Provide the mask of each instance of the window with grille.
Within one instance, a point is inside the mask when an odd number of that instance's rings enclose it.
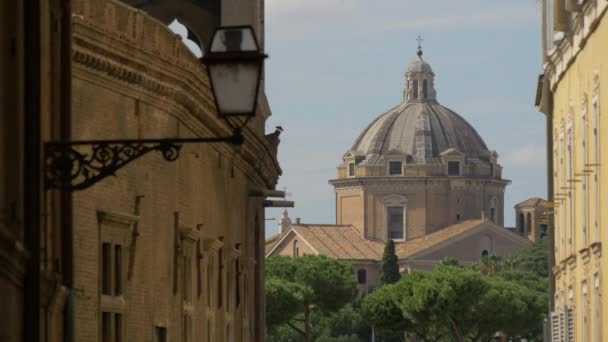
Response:
[[[572,306],[568,306],[566,310],[566,342],[574,342],[575,340],[575,325],[574,321],[575,319],[574,314],[574,310]]]
[[[402,175],[402,162],[400,161],[389,161],[389,175]]]
[[[550,337],[551,342],[565,342],[564,327],[564,316],[563,312],[559,311],[557,312],[552,312],[550,316],[550,329],[551,339]]]

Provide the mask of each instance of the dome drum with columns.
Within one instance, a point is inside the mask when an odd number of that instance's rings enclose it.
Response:
[[[437,101],[434,74],[431,67],[422,57],[422,52],[419,48],[416,60],[409,65],[406,72],[403,102],[379,116],[366,127],[349,150],[343,156],[343,164],[338,166],[338,178],[329,182],[336,188],[337,224],[353,224],[365,237],[384,241],[388,238],[405,241],[428,234],[464,220],[486,217],[499,225],[503,225],[504,209],[504,190],[509,181],[502,179],[502,168],[498,163],[498,153],[489,150],[477,131],[462,117]],[[402,234],[396,231],[403,228]]]

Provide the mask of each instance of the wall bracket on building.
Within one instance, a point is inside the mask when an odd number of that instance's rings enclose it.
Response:
[[[55,189],[63,191],[73,191],[86,189],[104,178],[114,175],[121,168],[144,155],[152,151],[160,152],[164,159],[171,162],[178,159],[182,145],[190,143],[228,143],[242,146],[244,139],[240,128],[235,128],[231,136],[223,137],[197,138],[142,139],[126,140],[102,140],[55,142],[46,142],[44,148],[44,185],[46,190]]]

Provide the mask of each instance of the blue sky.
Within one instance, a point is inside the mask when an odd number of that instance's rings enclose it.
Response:
[[[266,72],[266,90],[273,114],[267,125],[269,133],[279,124],[285,129],[279,149],[279,158],[283,171],[278,188],[286,186],[297,206],[289,211],[291,218],[300,217],[304,223],[335,223],[334,191],[327,181],[336,176],[341,157],[373,118],[400,102],[402,94],[405,68],[415,57],[418,33],[423,36],[424,57],[435,71],[438,102],[459,113],[475,127],[490,149],[497,150],[504,177],[513,181],[505,193],[505,225],[514,225],[513,205],[530,197],[546,197],[544,118],[533,106],[538,75],[541,71],[540,58],[540,2],[533,0],[424,0],[266,0],[266,49],[269,56]],[[276,221],[267,221],[267,236],[276,233]],[[280,209],[267,209],[267,218],[277,218],[280,214]]]

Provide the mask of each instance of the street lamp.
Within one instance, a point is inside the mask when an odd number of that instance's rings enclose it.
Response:
[[[221,27],[216,30],[210,44],[201,61],[206,64],[213,91],[217,109],[220,117],[240,116],[251,117],[255,115],[264,59],[268,56],[261,53],[253,29],[249,26],[232,26],[230,27]]]
[[[216,137],[148,139],[114,140],[90,140],[59,142],[45,142],[44,146],[45,190],[56,189],[63,191],[73,191],[85,189],[111,175],[127,164],[152,151],[160,152],[165,160],[174,161],[178,158],[182,145],[186,143],[228,143],[240,146],[244,141],[241,130],[256,113],[257,101],[264,59],[268,57],[261,52],[252,28],[248,26],[219,27],[215,32],[206,54],[201,60],[206,66],[219,116],[232,128],[232,136]],[[247,117],[237,128],[228,119],[228,117]]]

